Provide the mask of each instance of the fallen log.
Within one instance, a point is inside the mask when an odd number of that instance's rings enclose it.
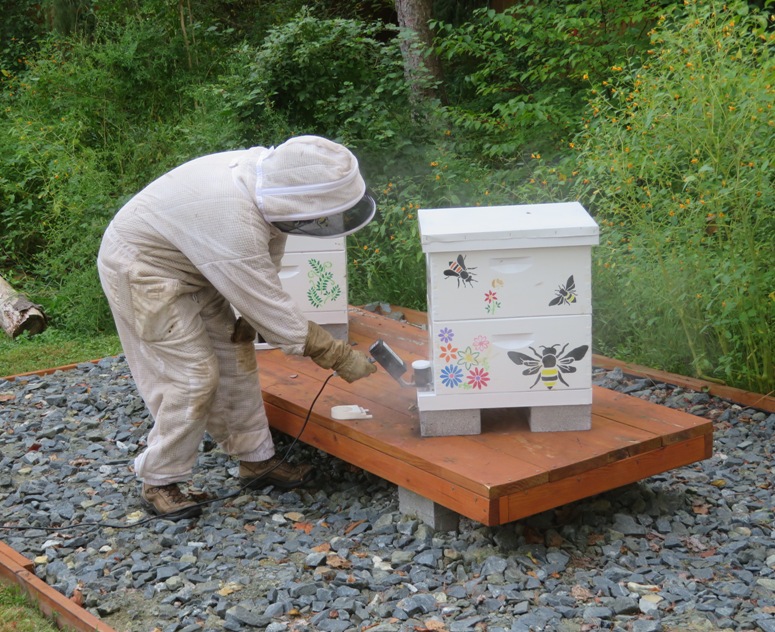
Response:
[[[40,305],[35,304],[18,292],[4,279],[0,276],[0,325],[10,337],[15,338],[26,331],[31,335],[35,335],[45,330],[47,325],[47,319]]]

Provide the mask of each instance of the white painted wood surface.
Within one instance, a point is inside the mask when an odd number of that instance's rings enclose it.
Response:
[[[569,203],[419,210],[420,233],[428,270],[429,339],[435,389],[417,394],[419,411],[434,411],[505,407],[575,406],[591,404],[591,328],[592,324],[591,249],[599,240],[598,225],[578,202]]]

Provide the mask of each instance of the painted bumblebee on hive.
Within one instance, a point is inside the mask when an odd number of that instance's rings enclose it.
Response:
[[[579,346],[566,353],[565,352],[570,343],[566,343],[558,353],[557,349],[559,345],[541,346],[542,352],[536,351],[533,347],[529,347],[535,357],[520,352],[510,351],[506,354],[516,365],[523,365],[528,368],[523,371],[523,375],[537,375],[536,379],[530,388],[534,387],[540,382],[550,390],[556,385],[558,380],[569,387],[562,374],[573,373],[577,371],[573,363],[582,359],[588,351],[588,345]]]

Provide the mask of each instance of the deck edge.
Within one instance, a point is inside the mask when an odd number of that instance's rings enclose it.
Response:
[[[592,496],[611,491],[618,488],[676,468],[687,466],[706,459],[712,456],[712,442],[709,435],[701,435],[682,442],[666,445],[657,450],[628,458],[578,475],[555,481],[540,487],[509,495],[506,502],[501,504],[501,519],[503,524],[517,520]],[[622,471],[632,470],[632,476],[621,476]],[[558,495],[565,499],[558,505],[556,500]],[[617,485],[610,487],[611,479],[616,479]],[[529,509],[518,509],[521,507],[529,507]]]

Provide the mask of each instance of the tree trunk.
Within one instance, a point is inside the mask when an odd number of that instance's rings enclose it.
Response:
[[[30,336],[43,332],[47,325],[47,320],[39,305],[34,304],[14,289],[0,276],[0,325],[10,337],[15,338],[23,332],[28,331]]]
[[[433,37],[428,23],[432,16],[432,0],[395,0],[398,22],[403,31],[401,49],[404,61],[405,75],[412,89],[414,96],[418,98],[425,98],[437,96],[439,90],[427,85],[428,79],[440,86],[442,78],[441,65],[437,55],[430,51],[433,41]]]

